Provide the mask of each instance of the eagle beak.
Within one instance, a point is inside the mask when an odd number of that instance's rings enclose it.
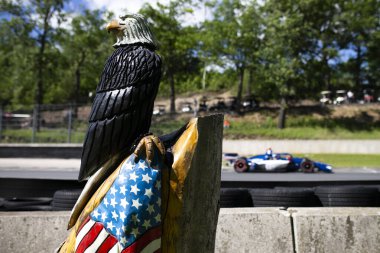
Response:
[[[112,20],[111,22],[107,24],[106,28],[108,32],[112,31],[113,30],[120,30],[121,28],[121,27],[118,21],[116,20]]]

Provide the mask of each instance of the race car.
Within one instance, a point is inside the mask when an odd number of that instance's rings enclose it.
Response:
[[[234,170],[239,173],[246,172],[298,172],[298,171],[306,173],[322,172],[331,173],[333,169],[331,165],[320,162],[309,160],[311,159],[305,158],[294,157],[288,153],[274,153],[269,149],[265,154],[257,155],[248,158],[244,157],[238,157],[234,163]]]
[[[222,156],[222,166],[226,167],[230,167],[232,168],[234,166],[235,162],[239,157],[238,153],[223,153]]]

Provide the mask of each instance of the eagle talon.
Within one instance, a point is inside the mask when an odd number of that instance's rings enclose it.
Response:
[[[156,150],[158,151],[160,157],[163,158],[165,155],[165,150],[164,146],[158,137],[153,135],[149,135],[144,137],[143,137],[138,144],[133,153],[134,153],[135,157],[134,161],[137,162],[140,158],[145,156],[148,163],[150,164],[151,166],[154,159],[154,155]]]

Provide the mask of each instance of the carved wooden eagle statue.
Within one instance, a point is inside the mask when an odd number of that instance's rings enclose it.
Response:
[[[87,134],[84,142],[79,177],[79,181],[89,178],[108,161],[115,160],[128,154],[134,142],[149,131],[155,98],[158,90],[161,74],[161,59],[155,52],[158,44],[148,26],[147,22],[143,16],[138,14],[128,14],[123,16],[117,21],[113,21],[107,25],[107,30],[115,34],[118,41],[114,44],[115,50],[107,60],[98,85],[90,116]]]

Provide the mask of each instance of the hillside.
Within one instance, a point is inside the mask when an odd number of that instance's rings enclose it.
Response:
[[[323,107],[314,104],[290,106],[287,113],[286,129],[277,129],[278,107],[268,104],[252,112],[246,113],[240,117],[235,114],[225,114],[225,119],[229,121],[230,127],[225,129],[225,138],[236,139],[319,139],[380,139],[380,104],[355,104]],[[192,117],[194,113],[183,113],[174,115],[165,114],[160,116],[154,117],[153,124],[153,131],[159,134],[166,133],[179,127]]]

